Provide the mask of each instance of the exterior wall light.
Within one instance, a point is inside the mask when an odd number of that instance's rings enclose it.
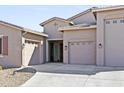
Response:
[[[25,46],[25,43],[22,44],[22,50]]]
[[[65,46],[65,50],[67,50],[68,46],[66,44]]]
[[[100,42],[98,46],[100,48],[102,48],[102,44]]]

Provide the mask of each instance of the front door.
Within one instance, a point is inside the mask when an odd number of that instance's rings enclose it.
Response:
[[[63,62],[63,43],[60,43],[60,48],[59,46],[60,50],[60,62]]]
[[[52,43],[49,43],[49,61],[52,62],[54,61],[54,53],[53,55],[54,51],[54,48],[53,47],[54,43],[50,42]]]
[[[60,53],[59,44],[58,43],[54,43],[54,62],[59,62],[60,60]]]

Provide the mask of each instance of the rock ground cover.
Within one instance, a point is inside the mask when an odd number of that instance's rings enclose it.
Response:
[[[13,73],[17,68],[10,68],[6,69],[0,70],[0,87],[17,87],[21,85],[31,78],[35,73],[36,72],[22,71],[23,72],[20,71]]]

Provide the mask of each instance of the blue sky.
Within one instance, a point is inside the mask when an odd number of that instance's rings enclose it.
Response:
[[[30,6],[32,5],[23,6],[25,5],[19,6],[2,6],[1,4],[0,9],[0,20],[6,21],[17,25],[32,29],[39,31],[43,32],[41,31],[43,30],[42,28],[39,24],[44,21],[50,18],[55,16],[57,17],[68,18],[87,9],[91,7],[94,7],[94,5],[67,5],[69,6],[62,5],[58,6],[54,5],[49,6],[47,5],[39,5],[41,6],[34,5]],[[100,5],[95,5],[98,7],[103,7]]]

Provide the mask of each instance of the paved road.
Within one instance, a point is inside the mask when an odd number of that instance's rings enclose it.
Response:
[[[59,64],[43,64],[45,65],[34,66],[31,68],[35,68],[37,71],[37,73],[29,80],[24,84],[23,83],[22,87],[97,87],[95,86],[102,87],[119,87],[124,86],[124,68],[118,67],[105,67],[87,66],[77,65]]]

